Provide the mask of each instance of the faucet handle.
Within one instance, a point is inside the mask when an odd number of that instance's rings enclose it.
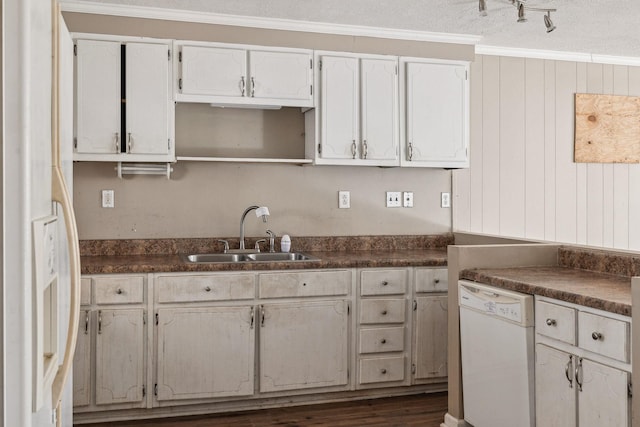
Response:
[[[260,239],[255,242],[255,246],[254,249],[258,252],[260,252],[260,243],[266,243],[266,239]]]
[[[274,253],[275,251],[275,239],[276,235],[272,230],[268,229],[267,228],[266,232],[269,236],[269,252]]]
[[[229,250],[229,244],[227,240],[219,239],[216,241],[221,242],[224,244],[224,248],[223,253],[227,253]]]

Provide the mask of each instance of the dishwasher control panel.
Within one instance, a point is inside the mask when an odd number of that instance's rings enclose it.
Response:
[[[533,326],[533,296],[497,288],[473,282],[460,280],[459,283],[459,306],[465,307],[527,326]]]

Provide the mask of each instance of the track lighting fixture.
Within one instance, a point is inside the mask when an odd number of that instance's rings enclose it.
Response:
[[[479,0],[479,12],[480,16],[485,16],[487,15],[486,8],[486,0]]]
[[[554,12],[558,9],[552,8],[543,8],[528,6],[524,0],[509,0],[512,5],[516,7],[517,11],[517,22],[521,23],[527,21],[525,11],[545,12],[543,19],[547,33],[551,32],[556,29],[556,28],[551,19],[551,12]],[[487,14],[486,0],[479,0],[479,12],[481,16],[486,16]]]

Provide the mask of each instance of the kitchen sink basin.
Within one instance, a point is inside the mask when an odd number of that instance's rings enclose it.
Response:
[[[192,263],[226,263],[249,262],[266,262],[289,261],[307,261],[318,260],[318,258],[302,253],[228,253],[224,254],[216,253],[210,254],[192,254],[184,256],[186,261]]]
[[[318,258],[314,257],[301,253],[254,253],[246,255],[247,259],[253,261],[306,261],[317,260]]]

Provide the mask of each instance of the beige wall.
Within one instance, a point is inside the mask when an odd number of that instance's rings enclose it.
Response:
[[[117,179],[113,164],[76,162],[74,168],[74,198],[80,239],[237,236],[240,216],[246,207],[255,204],[269,206],[271,214],[268,224],[259,223],[253,215],[246,221],[247,236],[261,236],[268,227],[280,235],[364,235],[445,233],[451,231],[451,210],[439,208],[440,192],[451,190],[451,172],[440,169],[411,169],[367,167],[301,166],[282,164],[212,163],[180,161],[175,165],[171,181],[161,177],[136,176]],[[71,31],[282,46],[458,59],[472,58],[473,47],[445,44],[257,29],[212,25],[66,13],[65,18]],[[304,158],[304,119],[300,109],[293,108],[271,111],[212,108],[207,105],[178,104],[176,110],[176,151],[178,155],[196,155],[236,157],[271,157]],[[414,208],[385,208],[385,191],[414,191]],[[115,209],[100,208],[101,189],[115,189]],[[351,209],[337,209],[339,190],[351,190]]]
[[[453,224],[454,230],[621,249],[640,250],[640,226],[636,220],[640,215],[640,164],[596,164],[574,163],[574,93],[592,93],[640,96],[640,67],[491,56],[478,56],[471,66],[471,146],[470,169],[454,172],[454,201],[456,206]]]

